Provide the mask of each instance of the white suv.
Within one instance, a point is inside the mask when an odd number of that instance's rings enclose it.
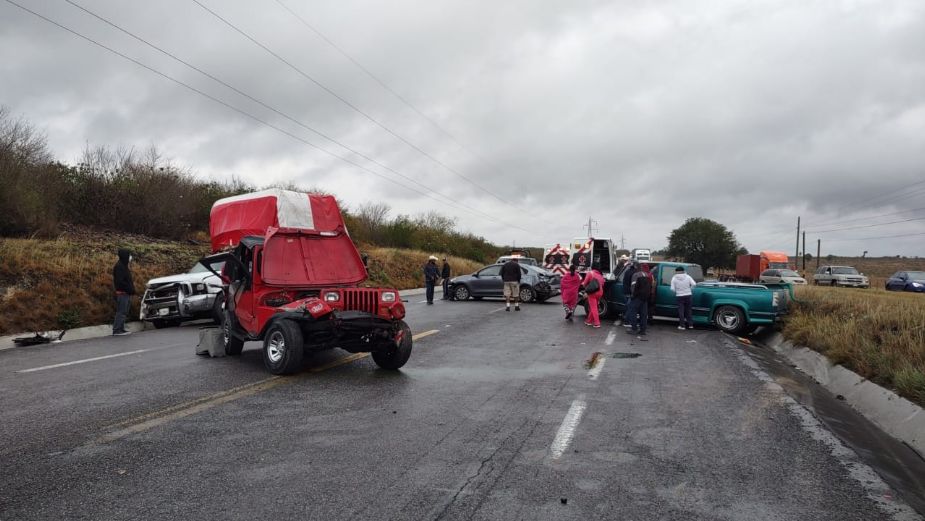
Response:
[[[869,288],[869,278],[858,271],[856,268],[848,266],[822,266],[816,270],[813,276],[813,284],[820,285],[843,286],[852,287]]]

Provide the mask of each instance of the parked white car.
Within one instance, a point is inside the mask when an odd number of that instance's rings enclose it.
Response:
[[[786,283],[798,285],[804,285],[808,282],[800,274],[795,271],[787,269],[769,269],[761,273],[759,279],[759,283],[777,284],[782,283]]]
[[[822,266],[816,270],[813,276],[813,283],[819,285],[823,285],[870,288],[869,278],[861,273],[855,268],[850,266]]]
[[[196,263],[189,272],[181,274],[152,279],[148,282],[141,302],[140,319],[152,323],[156,328],[173,327],[180,325],[181,321],[212,318],[216,323],[221,323],[224,299],[222,280],[200,264]],[[220,274],[224,263],[216,263],[211,267]]]

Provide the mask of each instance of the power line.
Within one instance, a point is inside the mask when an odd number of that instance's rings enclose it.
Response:
[[[430,117],[399,93],[326,35],[287,5],[281,0],[275,0],[280,6],[323,41],[335,50],[386,91],[399,101],[426,121],[460,148],[484,164],[491,166],[486,159],[469,148],[436,121]]]
[[[110,52],[170,81],[257,122],[288,136],[293,139],[383,179],[426,197],[433,199],[442,204],[447,204],[442,201],[438,200],[428,193],[385,176],[347,158],[325,149],[305,139],[282,128],[272,124],[248,112],[177,79],[152,67],[55,21],[12,0],[4,0],[8,3],[82,39]],[[505,224],[493,218],[488,217],[493,221]],[[529,233],[533,232],[517,227],[517,228]]]
[[[920,233],[903,234],[887,236],[879,236],[859,238],[847,238],[825,239],[829,242],[836,241],[848,241],[871,240],[888,239],[895,238],[899,238],[925,235],[925,231]]]
[[[815,224],[815,226],[825,226],[833,224],[841,224],[872,219],[897,215],[914,212],[918,211],[925,210],[925,207],[913,209],[866,217],[863,217],[851,219],[839,220],[831,221]]]
[[[408,140],[340,95],[330,88],[302,70],[256,39],[208,7],[198,0],[190,0],[232,29],[314,84],[393,136],[446,170],[463,179],[472,185],[503,203],[508,205],[512,204],[491,191],[483,187],[463,174],[444,163],[440,160]]]
[[[431,192],[447,200],[449,204],[468,209],[473,213],[503,224],[523,230],[524,229],[506,223],[482,211],[455,200],[449,196],[431,188],[408,176],[382,163],[371,157],[344,144],[316,129],[247,93],[206,71],[161,48],[129,31],[100,15],[71,0],[65,0],[66,2],[134,39],[184,65],[246,98],[308,130],[328,141],[337,145],[363,158],[400,177],[421,186]]]
[[[866,208],[870,206],[886,204],[884,203],[892,198],[888,198],[883,201],[880,201],[876,203],[870,204],[870,202],[889,196],[897,192],[901,192],[915,186],[925,184],[925,180],[900,188],[892,190],[882,194],[853,203],[853,205],[862,205],[860,206],[854,206],[853,210],[856,211],[859,209]],[[840,210],[848,208],[849,204],[836,209],[836,212]],[[905,194],[900,194],[901,198],[905,198]],[[869,203],[867,204],[861,204],[863,203]]]
[[[925,217],[917,217],[919,218],[914,218],[890,222],[855,226],[847,227],[836,228],[825,230],[806,230],[810,233],[824,233],[847,230],[866,228],[875,227],[893,224],[896,224],[914,221],[925,220]]]

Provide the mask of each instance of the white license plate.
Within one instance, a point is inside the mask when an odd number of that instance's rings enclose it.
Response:
[[[169,309],[167,308],[162,308],[158,310],[158,314],[162,316],[165,316],[169,314]]]

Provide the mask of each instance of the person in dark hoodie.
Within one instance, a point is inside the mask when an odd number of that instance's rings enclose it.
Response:
[[[443,262],[441,274],[443,294],[442,299],[445,300],[450,300],[449,289],[449,281],[451,277],[451,268],[446,257],[444,257]]]
[[[113,269],[113,282],[115,294],[116,310],[113,328],[113,335],[120,336],[131,334],[125,328],[125,320],[129,310],[131,301],[131,296],[135,294],[134,284],[129,264],[132,259],[130,251],[126,249],[118,249],[118,260]]]

